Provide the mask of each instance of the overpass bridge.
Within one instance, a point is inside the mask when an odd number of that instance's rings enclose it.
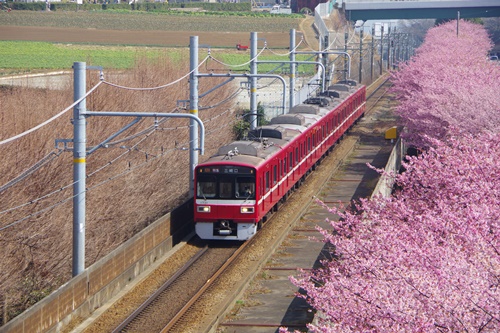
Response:
[[[451,19],[459,17],[466,18],[500,17],[500,0],[344,0],[342,6],[345,11],[347,19],[352,21],[363,20],[414,19]]]

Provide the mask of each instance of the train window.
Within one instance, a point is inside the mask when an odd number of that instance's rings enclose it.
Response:
[[[246,199],[255,197],[255,179],[252,177],[237,177],[236,180],[236,197],[239,198],[246,198]]]
[[[260,196],[263,196],[264,192],[264,188],[263,183],[264,185],[263,178],[261,175],[259,185],[258,189],[259,187],[259,192]]]
[[[287,163],[286,156],[283,161],[283,176],[287,170]]]
[[[295,155],[295,165],[298,164],[299,158],[299,148],[296,148]]]
[[[233,182],[232,178],[221,178],[219,184],[219,194],[220,198],[232,198],[233,196]]]
[[[308,137],[308,147],[307,145],[308,150],[306,151],[310,152],[311,150],[311,139],[312,138]]]
[[[265,174],[265,186],[266,192],[269,190],[270,186],[269,172],[268,170]]]
[[[197,183],[197,198],[214,198],[216,195],[216,180],[217,180],[215,176],[205,175],[201,176],[201,174],[198,178]]]
[[[273,185],[277,183],[277,180],[278,172],[276,164],[273,168]]]

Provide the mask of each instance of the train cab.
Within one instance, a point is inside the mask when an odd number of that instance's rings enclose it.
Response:
[[[250,238],[257,232],[258,220],[256,206],[256,184],[255,169],[247,166],[215,164],[198,167],[195,171],[195,208],[194,217],[196,232],[202,239],[222,239],[245,240]]]

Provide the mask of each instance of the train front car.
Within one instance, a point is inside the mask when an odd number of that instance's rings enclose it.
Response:
[[[245,240],[250,238],[257,232],[257,217],[255,205],[255,169],[247,166],[218,164],[208,164],[197,167],[196,172],[195,207],[194,217],[196,232],[201,239],[224,239]]]
[[[239,141],[220,148],[218,153],[207,161],[196,167],[195,172],[195,187],[194,218],[196,234],[202,239],[213,240],[238,240],[243,241],[249,239],[256,233],[262,217],[258,209],[257,203],[259,196],[257,190],[257,176],[258,166],[263,163],[263,159],[257,156],[258,145],[254,142],[248,141]]]

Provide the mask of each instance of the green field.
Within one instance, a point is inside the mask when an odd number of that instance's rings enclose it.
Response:
[[[145,57],[151,59],[166,57],[174,61],[185,61],[189,57],[187,49],[163,48],[154,48],[107,46],[72,45],[44,42],[0,41],[0,73],[8,74],[41,70],[70,70],[74,62],[85,62],[89,65],[100,66],[106,69],[127,69],[132,68],[137,60]],[[227,64],[235,65],[248,63],[249,59],[249,53],[240,53],[219,51],[213,54],[215,58]],[[263,56],[258,60],[288,60],[288,57],[272,56]],[[263,64],[258,66],[261,71],[271,71],[276,65]],[[233,71],[249,71],[249,65],[233,68]],[[307,66],[301,65],[300,71],[312,71],[314,66]],[[201,50],[199,57],[200,61],[206,57],[206,50]],[[306,56],[297,56],[297,60],[307,60]]]
[[[118,69],[131,68],[135,60],[138,56],[157,57],[165,52],[163,49],[146,49],[119,47],[98,47],[56,44],[47,42],[4,41],[0,41],[0,68],[5,69],[25,69],[29,70],[42,69],[67,69],[71,68],[74,62],[86,62],[90,65],[96,65]],[[179,56],[175,50],[171,50],[170,53],[174,58]]]

